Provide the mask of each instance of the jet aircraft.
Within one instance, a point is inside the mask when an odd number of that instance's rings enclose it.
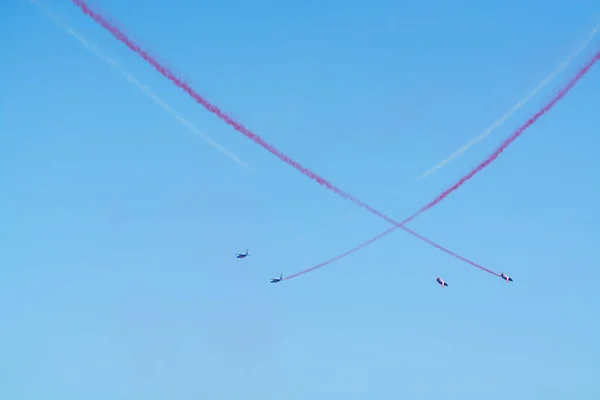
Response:
[[[250,255],[248,253],[249,250],[247,249],[248,250],[244,253],[236,254],[236,258],[241,259],[245,258]]]
[[[444,286],[448,286],[448,285],[443,279],[438,276],[436,279],[436,282],[441,285],[442,289]]]

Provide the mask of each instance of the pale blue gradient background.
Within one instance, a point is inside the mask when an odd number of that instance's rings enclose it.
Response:
[[[490,268],[505,271],[516,279],[511,285],[451,258],[401,232],[324,269],[278,285],[269,285],[269,277],[300,271],[356,245],[386,228],[385,223],[366,213],[327,235],[315,236],[286,249],[281,244],[357,211],[354,205],[319,187],[209,114],[66,1],[45,2],[86,37],[116,59],[198,127],[250,163],[256,172],[246,171],[194,136],[24,0],[9,0],[0,13],[2,48],[0,105],[0,398],[18,400],[222,399],[269,400],[342,399],[551,400],[599,399],[600,362],[599,225],[600,67],[596,67],[559,105],[530,129],[491,166],[442,203],[410,225],[413,229]],[[333,0],[315,2],[223,1],[210,3],[187,0],[132,2],[105,0],[95,3],[207,97],[293,158],[395,218],[404,218],[467,172],[554,94],[599,46],[597,40],[566,72],[493,135],[457,161],[420,183],[413,179],[487,127],[548,74],[584,40],[599,16],[597,1],[507,1],[484,5],[477,1],[365,2]],[[275,251],[236,261],[232,253],[274,246]],[[442,291],[433,279],[439,273],[451,285]]]

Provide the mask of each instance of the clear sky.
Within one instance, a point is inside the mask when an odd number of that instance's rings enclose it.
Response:
[[[595,67],[568,96],[512,145],[496,162],[409,227],[491,269],[506,272],[515,279],[510,285],[398,232],[336,264],[275,286],[268,283],[270,277],[293,273],[337,255],[386,229],[386,223],[365,212],[323,235],[311,234],[357,211],[356,206],[323,189],[208,113],[67,1],[45,3],[198,128],[251,165],[247,171],[197,137],[24,0],[10,0],[0,14],[2,56],[0,90],[0,398],[42,400],[245,399],[249,400],[362,399],[599,399],[600,366],[599,178],[600,66]],[[467,172],[545,103],[599,47],[598,39],[567,70],[485,141],[426,180],[414,179],[482,131],[536,85],[584,41],[600,16],[597,1],[564,2],[531,0],[497,2],[424,0],[419,2],[330,0],[293,2],[224,0],[210,3],[189,0],[133,2],[98,0],[96,4],[201,93],[293,158],[395,218],[405,218]],[[241,261],[233,255],[248,248],[255,255]],[[443,290],[433,281],[438,273],[451,285]],[[304,234],[309,238],[289,246],[290,241]]]

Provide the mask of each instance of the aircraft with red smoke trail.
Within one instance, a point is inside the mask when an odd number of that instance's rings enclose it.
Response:
[[[438,276],[436,279],[436,282],[441,285],[442,289],[444,286],[448,286],[448,285],[443,279]]]
[[[279,278],[272,278],[270,282],[271,283],[278,283],[283,280],[283,274],[280,274]]]
[[[507,275],[503,272],[500,275],[500,277],[506,281],[508,284],[509,280],[511,283],[513,280],[512,278]]]
[[[158,72],[189,95],[199,104],[243,135],[307,177],[327,189],[365,209],[382,219],[395,226],[380,234],[361,245],[314,267],[307,269],[303,273],[322,267],[347,256],[379,240],[397,229],[401,229],[422,241],[427,243],[451,256],[498,277],[498,274],[428,239],[404,226],[418,216],[435,206],[490,164],[513,142],[527,129],[556,105],[591,69],[600,59],[600,50],[591,58],[566,85],[555,93],[554,97],[516,131],[503,142],[491,155],[458,181],[412,215],[401,222],[395,220],[341,189],[280,151],[243,125],[235,120],[199,94],[181,78],[151,55],[138,44],[128,37],[117,25],[110,22],[110,18],[104,16],[98,11],[91,8],[85,0],[70,0],[84,13],[149,64]],[[288,279],[302,274],[293,274]]]

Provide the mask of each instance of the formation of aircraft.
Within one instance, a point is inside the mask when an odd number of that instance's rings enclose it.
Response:
[[[436,281],[442,288],[450,286],[445,282],[445,280],[438,276],[437,275],[436,280]],[[247,249],[245,253],[240,253],[236,254],[236,259],[241,259],[245,258],[249,256],[249,249]],[[513,279],[503,272],[499,276],[508,283],[513,281]],[[277,278],[272,278],[269,283],[278,283],[282,281],[283,279],[283,274],[279,274],[281,275]]]
[[[237,253],[236,256],[237,259],[241,259],[245,258],[249,256],[249,249],[247,249],[245,253]],[[283,280],[283,274],[279,274],[281,275],[277,278],[272,278],[270,282],[271,283],[278,283]]]
[[[500,277],[508,283],[513,281],[513,279],[503,272],[500,275]],[[443,280],[443,279],[438,276],[436,279],[436,282],[441,285],[442,288],[449,285]]]

